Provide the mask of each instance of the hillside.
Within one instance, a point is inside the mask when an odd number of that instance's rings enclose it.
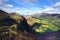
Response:
[[[60,14],[49,14],[45,13],[44,15],[44,13],[40,14],[39,13],[37,14],[33,14],[26,17],[28,24],[35,30],[37,31],[35,32],[41,32],[39,33],[44,32],[56,31],[60,30],[60,24],[59,26],[60,22],[60,17],[59,19],[60,15]]]
[[[51,21],[50,19],[50,21],[46,19],[42,19],[42,20],[38,18],[30,16],[26,17],[24,17],[16,13],[7,13],[1,10],[0,11],[0,40],[60,40],[60,27],[59,23],[60,25],[60,20],[53,20]]]
[[[9,40],[11,39],[9,38],[14,38],[12,37],[16,36],[21,33],[26,33],[24,34],[32,33],[32,30],[27,23],[26,19],[22,16],[18,14],[14,13],[13,15],[5,12],[1,10],[0,11],[0,20],[1,18],[0,23],[0,40],[4,40],[7,39],[8,40],[7,38],[8,36]]]

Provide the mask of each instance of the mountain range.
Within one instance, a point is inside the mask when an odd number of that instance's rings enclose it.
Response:
[[[52,19],[60,19],[60,14],[56,13],[55,14],[43,13],[35,13],[37,14],[32,14],[28,16],[35,18],[41,18],[50,19],[54,18]]]

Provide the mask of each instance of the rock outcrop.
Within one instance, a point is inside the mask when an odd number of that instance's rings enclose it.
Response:
[[[4,38],[8,38],[6,39],[11,38],[13,38],[22,32],[23,33],[28,33],[26,34],[31,33],[32,33],[32,27],[31,29],[27,23],[27,20],[22,16],[18,14],[14,13],[8,14],[10,13],[3,12],[5,11],[0,10],[0,40],[4,39],[5,40]]]

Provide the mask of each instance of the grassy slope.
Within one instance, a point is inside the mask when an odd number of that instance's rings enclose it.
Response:
[[[37,23],[37,24],[35,24],[35,25],[41,24],[34,29],[34,27],[33,27],[34,30],[37,32],[45,32],[50,30],[50,31],[57,31],[57,30],[60,30],[60,25],[59,24],[60,24],[60,20],[48,20],[48,19],[42,19],[42,20],[36,18],[32,18],[30,17],[30,19],[26,21],[28,21],[28,23],[32,27],[34,25],[34,23]],[[33,23],[33,22],[35,22]],[[33,20],[33,21],[32,21]]]

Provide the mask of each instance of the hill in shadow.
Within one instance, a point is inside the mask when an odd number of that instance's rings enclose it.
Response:
[[[0,20],[1,18],[0,23],[0,39],[3,40],[3,39],[6,40],[3,38],[8,38],[6,37],[11,38],[12,38],[22,32],[23,33],[27,33],[28,34],[33,32],[32,27],[31,29],[27,23],[27,20],[22,16],[18,14],[14,13],[8,14],[10,13],[3,12],[5,11],[0,10]],[[13,15],[12,16],[12,14],[13,14]]]

